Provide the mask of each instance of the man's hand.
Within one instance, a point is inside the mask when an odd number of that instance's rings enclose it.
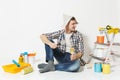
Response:
[[[49,46],[53,49],[57,48],[57,44],[53,43],[52,42]]]
[[[77,58],[76,54],[71,54],[70,58],[72,59],[70,60],[76,60]]]

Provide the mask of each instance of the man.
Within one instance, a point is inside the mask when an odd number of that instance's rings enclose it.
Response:
[[[44,73],[45,72],[58,70],[60,71],[77,72],[79,70],[80,66],[80,59],[81,57],[84,53],[84,47],[82,34],[76,30],[77,21],[76,21],[75,17],[69,16],[65,16],[64,19],[64,26],[65,28],[61,30],[55,31],[57,32],[48,33],[40,35],[40,39],[41,39],[44,44],[45,42],[46,58],[46,62],[48,62],[48,64],[40,64],[39,63],[38,68],[40,68],[40,73]],[[58,62],[59,63],[54,65],[54,56],[55,58]],[[52,42],[54,41],[52,40],[57,39],[57,43]],[[72,52],[69,50],[73,49],[73,51]]]

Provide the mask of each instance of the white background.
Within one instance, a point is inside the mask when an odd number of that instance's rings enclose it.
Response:
[[[63,22],[63,16],[61,15],[66,14],[71,15],[76,17],[79,23],[77,29],[85,35],[87,39],[86,43],[92,48],[94,43],[96,39],[96,35],[98,35],[98,27],[104,27],[109,24],[115,27],[119,27],[120,29],[120,1],[118,0],[0,0],[0,63],[6,64],[7,63],[11,63],[13,59],[17,60],[21,52],[26,52],[24,51],[33,52],[37,52],[36,60],[43,56],[45,56],[44,47],[43,43],[40,40],[39,36],[43,33],[55,31],[63,28],[65,28],[61,26]],[[115,40],[119,42],[119,34],[117,34]]]

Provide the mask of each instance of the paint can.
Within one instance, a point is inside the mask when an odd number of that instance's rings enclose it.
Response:
[[[108,63],[104,63],[102,64],[103,70],[104,75],[105,74],[109,74],[111,72],[110,68],[110,64]]]
[[[33,66],[34,66],[36,53],[29,53],[28,56],[29,62],[33,68]]]
[[[97,72],[102,72],[102,63],[98,62],[100,63],[94,63],[94,71]]]
[[[23,75],[33,72],[33,68],[30,66],[27,67],[22,70],[21,71],[21,72]]]

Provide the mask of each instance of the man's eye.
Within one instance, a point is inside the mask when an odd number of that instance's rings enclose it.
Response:
[[[76,23],[71,24],[74,25],[76,25]]]

